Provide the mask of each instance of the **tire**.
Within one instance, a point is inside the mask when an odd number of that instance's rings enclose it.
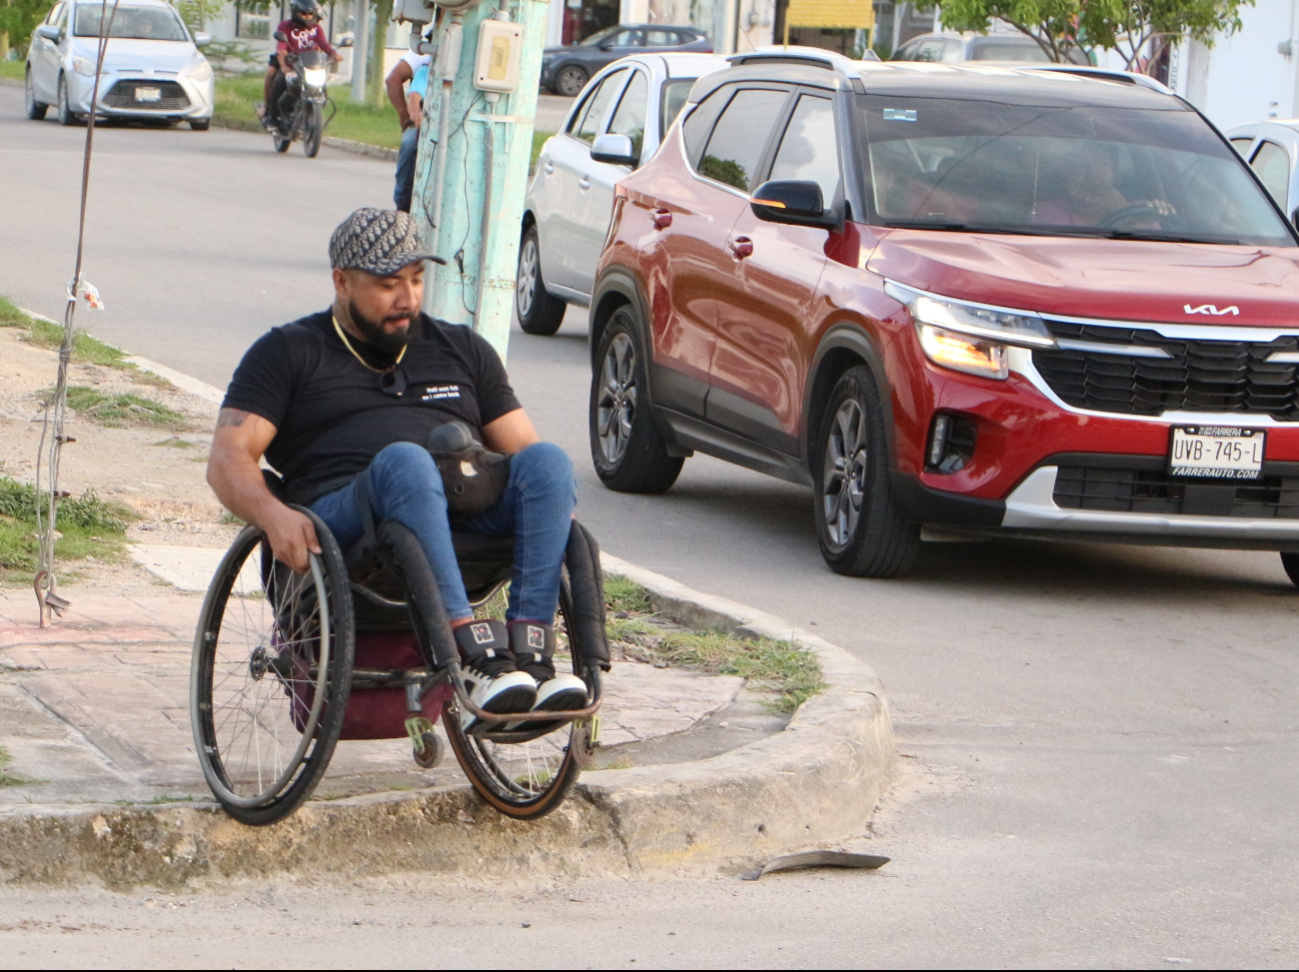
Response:
[[[49,106],[36,100],[35,96],[30,67],[25,70],[25,107],[27,119],[38,121],[43,120],[46,116]]]
[[[189,120],[189,126],[191,130],[200,132],[209,130],[211,126],[211,118],[193,119]]]
[[[310,102],[305,108],[303,143],[304,154],[309,158],[315,158],[320,150],[323,131],[323,123],[321,109],[319,105]]]
[[[578,65],[567,65],[559,69],[555,76],[554,89],[556,94],[568,97],[575,97],[582,91],[589,78],[589,73],[582,67]]]
[[[277,153],[285,153],[289,148],[292,141],[291,137],[285,136],[276,131],[272,131],[273,145]]]
[[[1292,553],[1282,552],[1280,555],[1283,567],[1287,575],[1294,584],[1299,588],[1299,553]]]
[[[58,80],[57,97],[57,106],[56,110],[58,123],[62,126],[69,127],[77,125],[78,121],[76,113],[72,111],[68,102],[65,78],[61,73]]]
[[[655,423],[649,405],[644,352],[640,345],[631,308],[625,304],[614,312],[601,338],[593,372],[589,404],[589,437],[592,457],[597,474],[606,487],[620,492],[641,493],[661,493],[670,488],[680,473],[685,458],[669,455],[666,441]]]
[[[519,252],[519,260],[516,276],[516,293],[515,304],[520,326],[525,333],[541,336],[552,336],[560,327],[567,309],[567,303],[546,291],[539,258],[539,234],[534,224],[524,233]]]
[[[201,767],[213,794],[231,817],[247,825],[268,825],[286,817],[309,797],[328,765],[340,733],[350,691],[355,645],[355,626],[349,581],[339,545],[321,521],[310,512],[323,553],[311,556],[311,572],[297,576],[273,560],[265,535],[254,526],[245,527],[224,557],[205,598],[195,639],[191,673],[190,716]]]
[[[814,507],[817,531],[823,557],[832,570],[843,575],[883,578],[901,575],[912,567],[920,548],[919,526],[903,520],[892,501],[884,413],[875,379],[867,366],[857,366],[847,371],[834,386],[818,427],[812,470],[816,481]]]
[[[533,820],[546,815],[561,805],[581,771],[579,751],[587,745],[586,727],[579,722],[569,722],[525,742],[513,743],[495,743],[487,736],[469,734],[463,730],[458,705],[453,701],[444,709],[443,722],[453,753],[476,791],[487,803],[506,816],[521,820]],[[555,659],[557,669],[563,671],[563,649],[567,646],[573,673],[586,680],[590,694],[598,691],[599,672],[583,665],[581,652],[571,641],[573,611],[570,587],[566,573],[561,585],[556,631],[559,642]]]

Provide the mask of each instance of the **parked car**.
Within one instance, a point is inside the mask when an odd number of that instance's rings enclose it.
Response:
[[[882,577],[904,573],[918,553],[922,531],[1279,550],[1290,577],[1299,580],[1299,237],[1250,169],[1194,107],[1142,76],[952,65],[943,70],[786,55],[754,57],[701,78],[656,157],[620,181],[591,300],[590,444],[596,473],[609,488],[631,492],[666,491],[695,450],[813,488],[817,535],[826,562],[839,573]]]
[[[953,31],[927,34],[914,38],[902,45],[891,55],[890,60],[953,63],[973,61],[1024,62],[1049,62],[1050,58],[1038,42],[1023,33],[1000,32],[988,34],[980,34],[972,32],[961,33]],[[1084,65],[1090,63],[1086,55],[1075,47],[1069,54],[1069,61]]]
[[[728,66],[723,58],[702,54],[642,55],[622,59],[594,77],[583,97],[569,111],[561,131],[544,143],[525,201],[516,288],[516,309],[522,329],[531,334],[550,335],[559,329],[568,303],[589,304],[595,271],[612,209],[614,184],[636,166],[650,159],[681,108],[696,78]],[[602,161],[592,156],[596,144],[613,136],[614,152]]]
[[[1225,133],[1231,143],[1252,167],[1277,204],[1295,221],[1299,220],[1299,166],[1295,165],[1299,157],[1299,120],[1273,120],[1236,126]]]
[[[198,31],[192,36],[173,7],[164,0],[122,0],[112,18],[99,89],[99,104],[91,106],[102,17],[112,6],[86,0],[60,0],[33,32],[27,56],[25,79],[27,117],[41,121],[51,106],[55,107],[60,124],[72,125],[93,111],[100,117],[127,119],[159,119],[171,122],[186,121],[196,131],[210,128],[214,102],[213,69],[198,49],[211,41],[210,35]]]
[[[540,84],[555,94],[572,97],[580,93],[590,78],[606,66],[623,57],[637,54],[667,52],[712,53],[713,47],[705,33],[692,27],[655,24],[620,24],[598,32],[576,44],[547,48],[543,51]]]

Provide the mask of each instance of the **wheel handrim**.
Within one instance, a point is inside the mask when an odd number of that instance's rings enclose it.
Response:
[[[485,736],[466,734],[461,727],[459,707],[454,700],[444,709],[444,723],[457,758],[478,791],[502,812],[513,814],[534,811],[525,816],[541,815],[556,807],[575,774],[575,754],[570,751],[574,742],[575,725],[571,723],[522,743],[498,743]],[[568,632],[569,601],[567,576],[565,572],[555,627],[557,643],[554,661],[559,672],[571,671],[582,676],[581,666],[573,665],[573,647]],[[590,688],[595,674],[588,674],[586,679]]]
[[[826,443],[823,469],[821,502],[829,540],[836,547],[846,546],[855,535],[860,519],[866,484],[867,448],[865,414],[856,400],[847,400],[839,407],[832,421]]]
[[[204,637],[216,638],[210,652],[209,743],[203,757],[205,775],[221,800],[240,807],[262,807],[284,791],[303,766],[315,738],[326,699],[333,641],[329,609],[328,589],[318,557],[312,554],[310,575],[283,576],[288,572],[275,571],[279,583],[263,584],[261,570],[255,570],[256,546],[240,558],[245,566],[234,579],[218,623]]]
[[[601,366],[600,388],[596,404],[597,434],[603,456],[610,464],[617,464],[625,455],[631,435],[638,395],[636,380],[635,346],[627,334],[619,333],[610,344]]]

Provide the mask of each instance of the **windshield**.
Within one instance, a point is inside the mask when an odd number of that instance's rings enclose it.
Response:
[[[1295,239],[1237,155],[1193,112],[1123,108],[1016,106],[974,101],[864,96],[856,100],[868,146],[869,194],[878,219],[885,225],[1038,235],[1155,239],[1294,247]]]
[[[597,46],[616,32],[622,29],[621,25],[616,25],[597,32],[579,42],[579,46]]]
[[[110,38],[173,41],[185,41],[189,39],[179,17],[169,8],[119,5],[115,16],[111,15],[112,7],[110,3],[107,8],[111,25]],[[83,4],[76,8],[74,36],[97,37],[101,35],[101,18],[106,8],[102,5]]]

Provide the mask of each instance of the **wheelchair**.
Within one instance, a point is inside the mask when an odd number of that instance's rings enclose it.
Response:
[[[190,713],[199,762],[214,796],[230,816],[246,825],[267,825],[288,817],[310,796],[328,766],[339,738],[410,738],[415,762],[428,769],[440,761],[441,742],[432,729],[440,715],[454,755],[477,793],[500,813],[521,820],[538,819],[560,806],[597,745],[602,673],[610,668],[599,547],[583,526],[574,519],[567,544],[556,622],[556,669],[567,666],[588,685],[587,705],[578,710],[493,715],[476,707],[469,697],[432,569],[413,533],[391,520],[379,524],[345,554],[323,522],[307,508],[292,506],[312,519],[321,549],[301,576],[275,560],[265,535],[251,524],[243,529],[224,556],[205,597],[196,633],[191,664]],[[471,603],[477,609],[500,591],[511,577],[514,540],[452,530],[455,548]],[[466,731],[465,712],[477,718]]]

